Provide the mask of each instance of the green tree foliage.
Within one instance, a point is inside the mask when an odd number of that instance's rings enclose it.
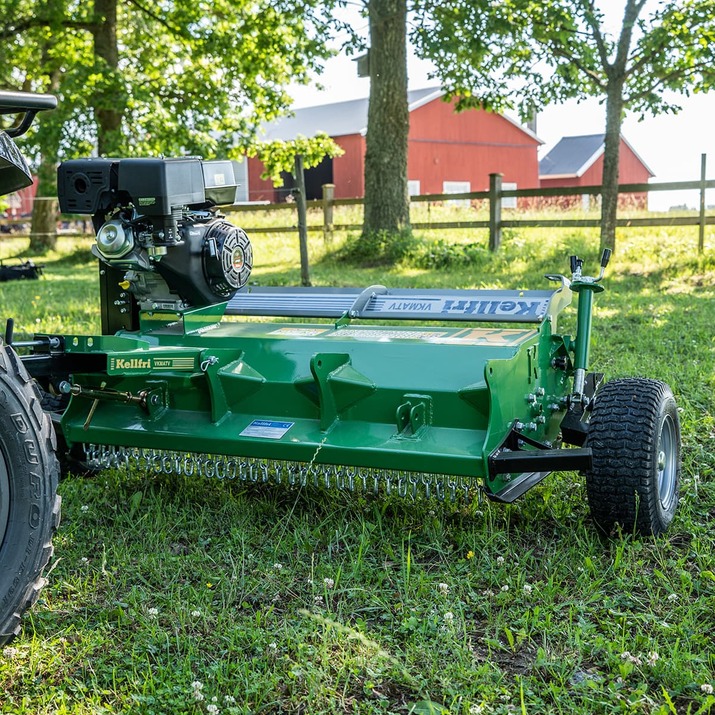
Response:
[[[300,135],[295,139],[289,141],[275,140],[268,142],[258,142],[248,147],[247,152],[249,156],[257,156],[264,166],[263,179],[270,179],[277,188],[283,185],[282,172],[294,173],[296,156],[302,156],[304,169],[308,169],[317,166],[326,156],[332,158],[342,155],[344,151],[333,139],[323,132],[318,132],[315,136],[309,139]]]
[[[119,155],[195,153],[208,157],[229,155],[238,141],[246,144],[260,121],[275,117],[291,103],[285,89],[289,82],[307,82],[329,53],[325,44],[330,24],[330,2],[308,0],[298,5],[287,0],[169,0],[158,4],[142,0],[0,0],[0,12],[5,24],[0,30],[0,87],[55,93],[61,99],[58,111],[42,117],[39,128],[23,145],[39,166],[39,196],[53,196],[55,166],[61,159],[93,153]]]
[[[448,94],[458,98],[458,107],[481,106],[497,109],[518,105],[527,110],[569,98],[602,97],[606,104],[606,120],[601,229],[601,246],[615,248],[620,130],[626,110],[644,115],[679,111],[678,96],[710,90],[715,82],[715,13],[712,0],[664,0],[654,5],[645,0],[625,0],[619,32],[612,36],[605,28],[604,14],[595,0],[458,0],[449,4],[430,0],[419,0],[413,38],[421,55],[432,60]]]

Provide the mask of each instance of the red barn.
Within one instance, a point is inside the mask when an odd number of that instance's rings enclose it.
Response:
[[[602,184],[605,134],[574,136],[562,138],[540,162],[539,167],[540,186],[544,188],[555,187],[592,186]],[[621,136],[619,159],[619,184],[639,183],[647,183],[654,174],[625,138]],[[645,208],[647,204],[647,193],[621,195],[620,202],[625,205]],[[579,198],[572,199],[569,196],[568,203],[579,203]],[[584,195],[584,205],[587,207],[589,197]]]
[[[522,188],[539,186],[537,148],[542,143],[531,131],[505,116],[481,110],[471,110],[455,113],[453,103],[442,101],[443,91],[433,88],[408,92],[410,123],[408,142],[408,172],[409,188],[412,195],[479,191],[488,189],[489,173],[502,172],[504,182]],[[364,163],[368,102],[367,98],[296,110],[293,116],[281,119],[266,126],[266,140],[290,140],[299,135],[311,137],[321,130],[332,137],[346,153],[334,159],[326,159],[318,166],[306,172],[306,191],[309,199],[320,198],[322,184],[334,183],[336,198],[362,197],[364,193]],[[286,177],[286,186],[276,190],[270,181],[259,179],[264,167],[256,158],[248,159],[248,200],[281,200],[292,188],[291,177]]]

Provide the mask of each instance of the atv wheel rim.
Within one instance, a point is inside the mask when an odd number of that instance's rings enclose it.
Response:
[[[0,449],[0,548],[4,542],[7,526],[9,514],[10,494],[9,475],[7,465],[2,449]]]
[[[658,493],[662,508],[666,511],[670,509],[675,495],[677,466],[676,461],[676,445],[675,426],[671,415],[666,415],[662,425],[658,445],[657,459],[658,481]]]

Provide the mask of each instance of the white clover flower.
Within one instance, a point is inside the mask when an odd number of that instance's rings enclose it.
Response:
[[[318,595],[314,597],[314,601],[316,605],[323,605],[324,601],[323,597],[322,595]]]
[[[202,613],[200,610],[197,609],[190,612],[192,613],[190,614],[192,618],[197,618],[201,617]]]
[[[273,564],[273,568],[277,570],[281,570],[283,568],[283,564],[279,562],[277,562]]]
[[[193,698],[198,702],[204,701],[205,697],[201,691],[195,690],[193,693]]]
[[[631,658],[631,654],[629,651],[625,651],[620,654],[620,658],[623,660],[628,660]]]
[[[451,611],[447,611],[443,616],[444,620],[449,623],[453,621],[454,617],[454,615]]]
[[[437,585],[438,589],[441,594],[446,595],[449,593],[449,588],[448,584],[442,582]]]
[[[497,557],[496,560],[497,565],[501,566],[502,565],[506,562],[505,561],[504,557],[500,555],[500,556]]]
[[[214,715],[218,714],[220,711],[219,707],[215,704],[211,703],[206,706],[206,711],[211,714]]]
[[[158,616],[159,612],[159,609],[155,607],[151,607],[147,609],[147,614],[150,616]]]
[[[647,661],[646,661],[649,666],[654,666],[657,661],[658,661],[660,657],[658,653],[654,651],[650,651],[648,654]]]
[[[704,683],[700,686],[700,690],[705,694],[709,695],[713,694],[714,690],[713,686],[709,683]]]
[[[191,686],[193,690],[199,690],[199,691],[203,689],[203,683],[200,681],[196,680],[191,683]]]
[[[506,584],[502,586],[500,590],[503,592],[508,592],[509,590],[509,586]]]
[[[672,593],[668,595],[667,600],[671,602],[675,602],[675,601],[679,600],[679,598],[678,594],[674,593]]]
[[[331,578],[324,578],[323,582],[327,589],[331,589],[334,587],[335,583],[333,579]]]
[[[19,650],[16,648],[8,646],[8,647],[3,648],[3,657],[9,660],[14,658],[19,654]]]
[[[494,592],[490,589],[486,589],[483,593],[482,595],[488,598],[492,597],[494,596]]]
[[[80,559],[81,563],[86,564],[90,561],[89,560],[87,557],[83,557]]]
[[[527,583],[523,585],[523,592],[528,595],[532,593],[533,589],[532,585],[531,585]]]
[[[268,644],[268,648],[269,650],[274,652],[277,651],[277,644],[274,642],[272,642]]]
[[[236,703],[236,699],[234,696],[230,695],[226,695],[225,697],[224,695],[224,701],[229,704],[231,704]]]
[[[87,505],[82,505],[80,509],[81,511],[81,512],[85,513],[89,511],[89,506]]]

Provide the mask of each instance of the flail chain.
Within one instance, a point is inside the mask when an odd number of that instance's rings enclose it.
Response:
[[[272,483],[294,486],[322,486],[341,490],[369,492],[377,495],[382,486],[387,496],[395,492],[401,497],[415,498],[419,495],[440,500],[468,498],[476,492],[477,497],[481,496],[479,481],[468,477],[368,468],[298,462],[200,454],[168,450],[89,444],[83,445],[87,465],[94,469],[115,468],[135,469],[160,474],[171,474],[243,481],[249,483]]]

